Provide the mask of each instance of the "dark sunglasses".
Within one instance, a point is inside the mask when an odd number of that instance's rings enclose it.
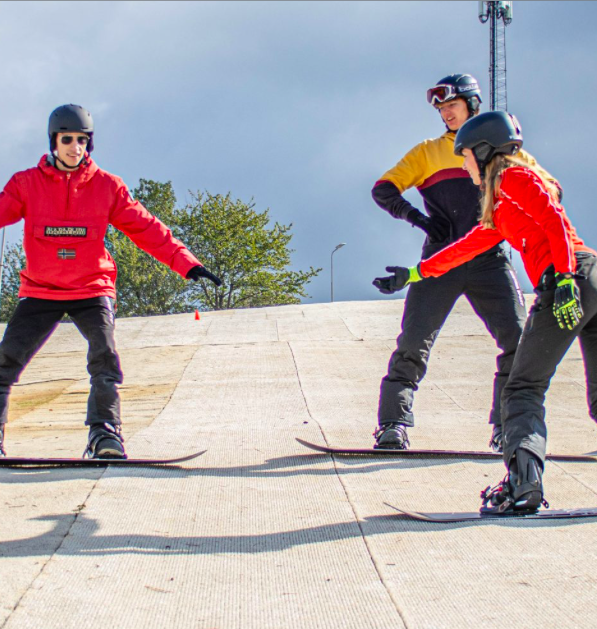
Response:
[[[68,135],[64,135],[66,136],[62,136],[60,140],[62,145],[70,145],[76,138],[76,142],[83,147],[89,143],[89,137],[85,136],[80,136],[76,137]]]

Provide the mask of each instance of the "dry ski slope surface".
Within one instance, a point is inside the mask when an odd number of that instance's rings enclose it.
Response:
[[[442,511],[477,509],[479,489],[500,479],[505,469],[499,461],[339,457],[309,452],[294,439],[362,448],[372,443],[379,383],[399,330],[402,300],[298,306],[206,313],[196,322],[192,314],[118,321],[118,343],[126,375],[122,391],[127,446],[131,456],[177,456],[207,448],[205,456],[178,468],[49,469],[31,470],[0,468],[0,628],[112,627],[275,628],[524,627],[595,627],[597,615],[596,577],[597,521],[515,521],[436,525],[399,518],[384,502],[415,510]],[[435,344],[428,375],[416,398],[417,429],[411,431],[412,447],[485,449],[490,433],[486,422],[497,349],[465,301],[461,301]],[[71,325],[64,323],[15,386],[7,442],[11,455],[79,456],[85,444],[84,416],[88,379],[85,369],[85,344]],[[596,428],[587,415],[582,364],[576,345],[562,364],[547,399],[551,451],[578,453],[597,449]],[[554,508],[597,506],[597,463],[549,463],[545,475],[547,496]]]

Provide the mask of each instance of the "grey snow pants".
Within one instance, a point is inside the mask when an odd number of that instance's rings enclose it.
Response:
[[[497,370],[494,377],[492,406],[489,419],[492,424],[501,424],[501,394],[508,378],[526,318],[524,299],[514,270],[501,246],[497,246],[485,253],[437,278],[427,278],[410,286],[406,299],[402,322],[402,332],[397,340],[397,348],[390,358],[387,375],[382,379],[379,400],[378,420],[380,425],[396,423],[410,427],[414,425],[414,416],[412,410],[414,393],[425,375],[432,346],[458,298],[465,295],[475,312],[481,319],[502,352],[497,358]]]

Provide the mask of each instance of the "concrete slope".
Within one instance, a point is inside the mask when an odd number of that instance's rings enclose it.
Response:
[[[357,447],[371,446],[379,385],[400,328],[402,300],[309,305],[206,313],[196,322],[192,314],[118,321],[118,344],[127,377],[122,389],[127,448],[132,456],[175,456],[206,448],[204,457],[177,468],[117,468],[105,470],[0,470],[3,517],[0,523],[0,628],[53,627],[333,628],[458,627],[594,627],[597,610],[593,564],[597,550],[597,521],[513,521],[439,525],[405,521],[383,502],[414,510],[477,510],[479,490],[504,476],[503,463],[489,461],[333,457],[305,450],[294,439]],[[490,434],[487,419],[497,349],[466,302],[460,301],[435,345],[428,374],[416,398],[417,427],[409,432],[413,447],[485,449]],[[79,455],[85,443],[85,344],[72,326],[64,323],[28,368],[15,390],[6,444],[11,454]],[[597,449],[596,428],[587,415],[582,364],[576,345],[561,365],[547,399],[551,451],[576,453]],[[545,475],[546,495],[554,508],[597,506],[597,463],[549,463]]]

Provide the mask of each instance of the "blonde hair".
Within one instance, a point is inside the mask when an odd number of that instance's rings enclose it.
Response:
[[[497,154],[489,163],[485,169],[485,174],[481,189],[482,190],[480,222],[482,226],[488,229],[495,229],[495,225],[493,219],[493,215],[495,207],[494,202],[494,198],[500,196],[500,186],[503,173],[506,169],[516,166],[520,166],[532,171],[539,177],[553,200],[559,202],[559,192],[556,186],[549,180],[545,178],[545,174],[537,168],[530,165],[518,157],[501,154]]]

